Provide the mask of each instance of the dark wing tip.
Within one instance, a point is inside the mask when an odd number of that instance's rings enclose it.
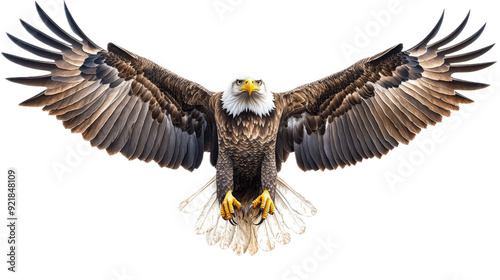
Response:
[[[480,49],[463,54],[459,54],[446,57],[445,59],[449,64],[453,63],[457,63],[471,60],[480,56],[484,54],[490,50],[495,44],[491,44],[491,45],[484,47]]]
[[[37,1],[35,1],[35,6],[38,12],[43,12],[43,11]]]
[[[34,69],[42,70],[47,71],[52,71],[57,68],[55,64],[50,62],[35,60],[22,57],[6,53],[2,53],[3,56],[12,62],[22,66]]]
[[[479,30],[470,37],[474,37],[476,38],[480,36],[483,32],[487,24],[486,21]]]
[[[13,60],[11,59],[15,59],[15,56],[11,54],[2,52],[0,53],[7,59],[11,61]]]
[[[74,32],[83,39],[85,43],[87,43],[90,47],[95,49],[97,50],[101,50],[102,48],[97,45],[91,40],[88,38],[77,24],[70,12],[66,2],[64,2],[64,6],[65,12],[68,22],[70,26],[73,31]]]
[[[436,42],[428,46],[430,48],[438,48],[442,46],[447,44],[452,41],[462,32],[466,25],[468,21],[470,14],[470,9],[469,11],[464,19],[458,27],[452,32],[447,36]]]
[[[461,90],[477,90],[485,88],[489,86],[489,84],[481,83],[477,82],[473,82],[465,80],[454,78],[452,81],[456,89]]]
[[[46,86],[47,84],[51,79],[50,73],[49,75],[34,76],[28,77],[11,77],[5,78],[9,81],[12,82],[29,86]]]
[[[498,61],[490,61],[492,62],[488,62],[481,64],[485,66],[483,67],[485,68],[489,67],[493,65]]]
[[[23,26],[30,25],[22,19],[20,18],[19,20]]]
[[[444,55],[452,53],[460,50],[468,46],[478,39],[483,32],[486,26],[486,22],[481,28],[472,35],[466,39],[452,46],[443,49],[438,52],[443,55]]]
[[[484,31],[485,28],[487,24],[487,23],[486,21],[480,29],[480,32]]]
[[[442,24],[444,18],[445,10],[443,9],[442,15],[437,23],[430,33],[419,43],[412,48],[407,51],[415,51],[419,50],[422,46],[426,45],[431,39],[435,37],[435,36],[438,32]]]

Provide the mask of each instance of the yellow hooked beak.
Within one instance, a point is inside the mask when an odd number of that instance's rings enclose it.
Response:
[[[253,91],[260,91],[260,87],[259,89],[255,84],[255,81],[252,79],[246,79],[243,83],[243,85],[237,90],[242,91],[247,91],[249,95],[251,95]]]

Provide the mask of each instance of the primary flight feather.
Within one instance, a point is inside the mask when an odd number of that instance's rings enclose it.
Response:
[[[361,60],[345,70],[286,92],[276,93],[269,91],[265,82],[258,77],[242,76],[234,80],[225,91],[213,92],[119,46],[109,43],[106,51],[91,41],[78,26],[65,5],[66,14],[70,27],[78,38],[59,27],[37,4],[36,8],[43,22],[58,38],[44,33],[22,20],[23,27],[39,41],[57,50],[53,51],[26,42],[10,34],[9,38],[20,47],[47,60],[35,60],[4,53],[5,58],[20,65],[50,72],[42,76],[9,78],[12,82],[47,88],[43,92],[25,101],[20,105],[41,107],[63,122],[64,127],[80,134],[94,146],[114,154],[119,152],[129,159],[157,162],[162,167],[177,168],[181,166],[191,171],[199,167],[205,152],[210,152],[210,163],[216,167],[216,176],[200,190],[179,206],[185,212],[202,211],[195,226],[197,234],[205,234],[209,244],[219,244],[223,248],[230,247],[239,254],[248,251],[253,254],[259,249],[272,250],[277,242],[285,245],[290,239],[290,230],[301,234],[306,228],[300,216],[313,216],[316,212],[314,206],[276,175],[292,151],[301,170],[322,170],[353,165],[365,159],[382,156],[401,143],[408,144],[421,129],[439,122],[460,104],[473,102],[455,90],[478,90],[488,85],[452,78],[453,73],[478,71],[494,63],[459,64],[478,57],[488,51],[493,45],[463,54],[456,53],[475,41],[483,31],[484,27],[462,42],[449,46],[465,27],[469,16],[449,35],[431,44],[442,23],[443,15],[430,34],[414,47],[404,51],[401,43],[372,57]],[[208,194],[203,202],[197,202],[203,192]]]

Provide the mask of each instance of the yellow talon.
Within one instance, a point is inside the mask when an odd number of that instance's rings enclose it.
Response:
[[[226,194],[222,203],[221,208],[221,215],[224,220],[229,220],[233,219],[233,215],[235,214],[234,207],[238,208],[237,209],[237,210],[241,210],[241,203],[232,195],[232,191],[230,189]]]
[[[265,220],[268,216],[268,214],[273,214],[275,210],[275,207],[269,192],[266,188],[261,195],[255,199],[252,203],[252,207],[256,209],[259,204],[262,214],[262,219]]]

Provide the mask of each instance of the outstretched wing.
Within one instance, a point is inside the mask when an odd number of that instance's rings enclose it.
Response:
[[[473,101],[454,91],[482,89],[488,85],[453,78],[451,74],[459,72],[472,72],[489,66],[494,63],[458,64],[475,58],[487,52],[493,45],[474,51],[462,54],[454,54],[476,40],[483,31],[484,26],[469,38],[452,46],[446,46],[459,35],[465,27],[469,14],[459,27],[446,37],[434,43],[428,44],[440,28],[443,16],[428,36],[416,46],[406,51],[402,51],[402,43],[377,55],[360,61],[345,70],[322,79],[281,94],[288,111],[282,118],[276,146],[276,158],[278,169],[287,158],[290,152],[294,152],[299,167],[304,170],[333,169],[355,164],[365,159],[382,156],[402,142],[406,144],[423,128],[441,121],[443,116],[450,116],[450,110],[458,110],[461,103],[469,103]]]
[[[148,60],[110,43],[107,50],[102,49],[90,40],[77,25],[65,5],[66,15],[71,28],[82,40],[75,38],[59,27],[37,4],[38,14],[50,30],[62,40],[55,39],[21,20],[22,25],[30,34],[43,43],[58,50],[54,52],[23,41],[9,34],[10,39],[21,48],[51,61],[32,60],[4,53],[6,58],[15,63],[31,68],[47,71],[51,74],[33,77],[9,78],[10,81],[31,86],[44,86],[46,90],[20,104],[24,106],[41,106],[52,115],[63,121],[64,127],[79,133],[94,146],[107,150],[109,154],[121,153],[129,159],[140,159],[148,162],[154,159],[161,167],[177,168],[181,166],[189,170],[197,168],[201,163],[204,151],[215,150],[217,142],[212,140],[217,131],[208,105],[212,93],[196,83],[186,80]]]

